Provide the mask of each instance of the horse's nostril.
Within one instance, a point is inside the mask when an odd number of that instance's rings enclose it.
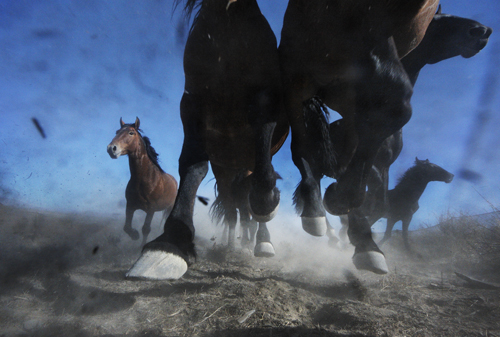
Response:
[[[483,26],[477,26],[472,28],[471,28],[469,32],[470,36],[478,38],[478,37],[482,37],[486,35],[488,31],[487,27]]]
[[[113,146],[112,150],[115,151],[117,150],[117,147],[115,146]]]

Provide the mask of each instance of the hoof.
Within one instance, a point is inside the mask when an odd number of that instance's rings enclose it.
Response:
[[[266,215],[262,215],[256,214],[254,213],[251,207],[251,205],[249,205],[251,216],[252,214],[252,219],[258,222],[268,222],[272,220],[274,218],[278,211],[279,207],[279,202],[278,204],[273,211]]]
[[[345,196],[338,195],[337,187],[337,183],[332,183],[325,191],[323,199],[323,205],[327,212],[333,215],[337,215],[338,216],[342,215],[347,214],[354,208],[359,207],[362,203],[356,204],[358,203],[351,201],[350,203]]]
[[[311,235],[316,236],[323,236],[326,234],[327,230],[327,226],[326,217],[301,217],[302,222],[302,226],[305,231]]]
[[[367,251],[369,252],[356,253],[353,257],[353,262],[355,266],[358,270],[367,270],[377,274],[388,274],[388,269],[384,255],[382,253],[373,251]]]
[[[152,251],[145,251],[132,267],[126,274],[126,278],[138,278],[156,280],[178,279],[186,273],[188,266],[185,260],[179,256],[172,253],[154,250]]]
[[[132,228],[128,229],[124,228],[125,233],[133,240],[138,240],[140,237],[140,235],[138,231]]]
[[[254,256],[257,257],[265,257],[269,258],[275,256],[275,251],[273,246],[272,243],[268,242],[261,242],[256,245],[254,249]]]

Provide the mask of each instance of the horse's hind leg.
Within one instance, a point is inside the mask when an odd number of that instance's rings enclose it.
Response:
[[[142,233],[143,237],[142,242],[142,246],[144,246],[147,242],[147,238],[149,234],[151,231],[151,223],[154,215],[154,211],[149,211],[151,212],[147,212],[144,224],[142,228]]]
[[[355,246],[355,253],[353,257],[353,262],[357,269],[368,270],[378,274],[385,274],[389,271],[385,260],[385,256],[373,240],[370,225],[362,212],[356,209],[350,212],[348,217],[349,221],[348,235],[351,243]]]
[[[134,277],[152,279],[178,279],[187,271],[188,265],[196,255],[193,242],[195,231],[193,223],[193,213],[197,190],[201,182],[208,172],[208,157],[203,148],[203,142],[199,128],[200,122],[197,117],[201,111],[200,100],[190,94],[184,94],[181,103],[181,114],[184,130],[184,141],[179,161],[180,185],[174,206],[164,225],[164,233],[154,240],[145,245],[141,257],[127,273],[127,277]]]
[[[256,239],[256,245],[254,249],[254,256],[259,257],[273,257],[275,254],[274,246],[272,245],[269,231],[268,231],[266,223],[262,222],[259,222],[259,228],[257,232]]]
[[[123,229],[129,236],[132,240],[138,240],[140,237],[139,232],[133,228],[132,227],[132,221],[135,210],[135,209],[130,208],[127,204],[126,213],[126,217],[125,224]]]

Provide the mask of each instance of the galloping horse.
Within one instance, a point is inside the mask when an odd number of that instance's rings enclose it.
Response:
[[[383,238],[379,243],[380,246],[391,237],[392,230],[395,223],[400,220],[402,221],[403,238],[406,249],[410,251],[408,239],[408,229],[414,213],[419,209],[418,201],[425,189],[428,183],[432,181],[441,181],[449,184],[453,179],[454,175],[435,164],[429,162],[429,160],[420,160],[416,157],[415,165],[407,170],[400,179],[394,189],[388,191],[388,212],[382,216],[387,218],[387,227]]]
[[[430,24],[421,43],[401,60],[413,86],[416,82],[421,69],[428,64],[434,64],[453,57],[458,56],[469,58],[477,54],[485,47],[492,32],[492,29],[473,20],[452,15],[442,14],[440,5],[438,10]],[[377,211],[382,211],[381,205],[386,199],[385,194],[388,190],[389,168],[398,157],[403,147],[402,129],[384,140],[377,154],[372,170],[367,181],[367,202],[363,206],[363,210],[370,218],[378,220],[382,215],[378,216]]]
[[[323,235],[326,230],[325,210],[322,203],[320,184],[321,176],[326,175],[338,179],[325,191],[324,204],[331,214],[344,214],[361,205],[365,196],[366,181],[378,149],[383,141],[398,130],[410,119],[412,86],[400,62],[400,57],[406,54],[420,42],[437,7],[438,0],[364,0],[360,1],[340,0],[290,0],[285,15],[279,50],[285,94],[285,104],[292,131],[292,159],[303,177],[295,194],[304,229],[312,235]],[[311,134],[322,135],[324,142],[329,143],[328,125],[323,121],[323,127],[316,130],[308,130],[309,126],[319,124],[309,121],[317,117],[304,114],[304,106],[315,96],[342,116],[345,129],[342,147],[336,156],[326,155],[317,156],[315,141],[311,141]],[[350,240],[357,247],[352,261],[360,269],[366,269],[380,273],[387,273],[387,268],[383,254],[372,239],[370,228],[364,226],[350,226]],[[401,36],[395,34],[402,31],[407,32]],[[332,153],[331,148],[326,147],[327,153]]]
[[[248,187],[243,201],[254,219],[263,224],[273,218],[279,205],[280,193],[276,186],[277,176],[271,162],[271,157],[285,141],[289,128],[282,101],[282,87],[276,39],[268,23],[261,13],[256,0],[186,0],[185,9],[189,15],[196,6],[200,5],[186,44],[184,55],[185,88],[181,103],[181,115],[184,131],[184,141],[179,161],[180,187],[173,209],[165,223],[163,234],[145,246],[141,256],[126,276],[155,279],[178,279],[184,274],[195,255],[194,238],[193,209],[196,192],[207,172],[209,160],[217,183],[218,195],[226,223],[234,230],[237,216],[236,208],[240,206],[230,193],[234,182],[241,179]],[[257,234],[257,245],[263,244],[269,246],[269,235],[263,225]]]
[[[126,207],[126,218],[124,230],[133,240],[139,240],[139,232],[131,227],[133,215],[136,210],[142,210],[146,212],[146,216],[142,231],[143,236],[142,245],[146,243],[147,237],[151,230],[151,222],[155,212],[164,211],[168,215],[173,207],[177,192],[177,182],[174,177],[163,171],[158,162],[158,155],[152,146],[148,137],[143,137],[140,132],[140,121],[138,117],[134,124],[125,124],[120,117],[120,128],[111,142],[107,147],[107,151],[111,158],[116,159],[123,155],[128,155],[131,177],[127,185],[125,194],[127,202]]]
[[[492,32],[492,29],[473,20],[456,16],[441,13],[441,5],[438,10],[434,16],[420,44],[401,60],[413,86],[416,82],[421,69],[428,64],[434,64],[453,57],[458,56],[469,58],[475,55],[485,47]],[[403,146],[402,130],[399,130],[384,141],[379,149],[367,181],[367,195],[361,210],[367,216],[370,226],[383,216],[387,211],[388,207],[386,194],[388,190],[389,168],[399,156]],[[343,239],[348,223],[347,216],[341,216],[342,228],[340,232]],[[340,123],[338,121],[331,124],[330,129],[331,134],[335,133]]]

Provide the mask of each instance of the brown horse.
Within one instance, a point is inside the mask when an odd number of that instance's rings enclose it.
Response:
[[[163,171],[158,162],[158,155],[155,150],[151,145],[149,138],[141,135],[139,127],[141,121],[137,118],[134,124],[125,124],[120,117],[120,128],[111,142],[107,147],[107,151],[111,158],[116,159],[123,155],[128,155],[131,177],[127,185],[125,194],[127,202],[126,209],[126,218],[124,230],[133,240],[139,240],[139,232],[131,227],[133,215],[136,210],[142,210],[146,212],[146,216],[142,231],[143,236],[142,245],[146,243],[147,237],[151,230],[151,222],[155,212],[164,211],[166,216],[172,209],[177,193],[177,182],[174,177]]]
[[[269,236],[264,224],[275,216],[279,203],[280,193],[276,186],[277,176],[271,162],[272,154],[283,144],[288,132],[288,126],[282,103],[282,85],[276,39],[267,21],[261,13],[256,0],[187,0],[185,7],[189,15],[198,4],[200,9],[195,18],[186,45],[184,55],[185,88],[181,103],[181,117],[184,129],[184,143],[179,161],[180,187],[173,209],[165,223],[163,234],[145,246],[142,255],[128,273],[128,277],[136,277],[156,279],[177,279],[187,271],[188,265],[195,256],[194,238],[193,209],[196,192],[207,172],[209,161],[216,180],[220,208],[226,222],[233,230],[236,223],[238,207],[241,214],[251,213],[254,220],[261,223],[257,237],[257,245],[263,244],[270,248]],[[232,192],[240,180],[242,198],[234,198]],[[240,211],[246,207],[247,211]]]
[[[404,55],[421,40],[438,4],[438,0],[363,0],[359,1],[343,0],[290,0],[285,15],[279,49],[285,96],[285,105],[292,129],[292,157],[301,174],[302,178],[295,195],[305,230],[314,235],[323,235],[326,231],[326,218],[321,196],[320,180],[323,175],[334,177],[338,180],[328,188],[324,197],[324,203],[331,214],[345,214],[363,203],[367,178],[378,150],[383,141],[398,130],[410,119],[412,87],[400,61],[400,55]],[[344,146],[332,157],[332,149],[325,145],[327,155],[318,155],[316,141],[310,141],[321,134],[325,143],[329,143],[328,124],[323,122],[321,129],[311,130],[310,118],[315,118],[304,113],[304,106],[315,96],[342,116],[346,130],[343,141]],[[359,226],[350,226],[350,239],[357,248],[353,260],[356,267],[386,274],[387,268],[383,254],[372,239],[370,228]],[[396,33],[404,30],[408,32],[400,36]]]

